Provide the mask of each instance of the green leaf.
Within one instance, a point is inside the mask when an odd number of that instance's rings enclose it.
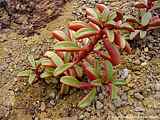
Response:
[[[80,39],[88,37],[92,35],[96,34],[96,30],[92,28],[81,28],[81,29],[77,31],[75,35],[76,37],[76,39]]]
[[[84,108],[90,105],[93,100],[95,99],[96,93],[96,88],[93,88],[83,99],[79,102],[78,107],[80,108]]]
[[[38,61],[42,64],[40,65],[46,66],[55,67],[55,66],[52,61],[48,58],[42,58]]]
[[[152,16],[151,12],[146,12],[142,17],[141,24],[144,26],[148,25],[152,17]]]
[[[128,23],[124,23],[120,26],[123,31],[123,29],[129,31],[130,32],[134,32],[134,28]]]
[[[53,72],[52,74],[46,71],[44,71],[40,76],[40,78],[45,78],[53,76]]]
[[[60,82],[66,85],[79,88],[80,82],[80,81],[75,78],[76,77],[70,76],[63,76],[60,80]]]
[[[73,63],[68,63],[61,65],[56,68],[54,72],[54,76],[57,76],[63,73],[67,70],[73,66]]]
[[[29,54],[28,59],[33,69],[37,68],[36,67],[36,63],[33,56],[31,54],[30,56]]]
[[[124,85],[126,84],[126,81],[124,80],[114,80],[113,83],[115,86],[118,86],[121,85],[119,86]]]
[[[71,57],[71,53],[67,52],[65,52],[64,55],[64,61],[65,63],[70,62],[72,55]]]
[[[102,80],[101,79],[97,79],[92,81],[91,80],[91,84],[95,86],[102,86]]]
[[[113,42],[115,38],[114,31],[112,30],[105,29],[105,31],[110,42],[112,43]]]
[[[102,14],[100,19],[105,22],[106,21],[107,21],[109,14],[110,13],[109,8],[105,8]]]
[[[139,34],[140,30],[135,30],[135,32],[131,32],[130,36],[130,40],[132,40]]]
[[[114,11],[115,12],[111,12],[109,15],[108,21],[109,20],[113,20],[117,17],[117,13]]]
[[[29,77],[29,81],[28,79],[29,84],[32,84],[35,79],[36,79],[36,75],[34,74],[30,74]]]
[[[117,99],[118,98],[117,91],[117,87],[116,86],[112,84],[112,97],[111,95],[112,99]]]
[[[73,66],[75,67],[75,71],[76,71],[78,77],[82,77],[83,75],[83,71],[82,67],[81,67],[78,65]]]
[[[124,49],[126,45],[126,41],[125,38],[126,40],[125,36],[122,36],[121,39],[121,48]]]
[[[142,39],[146,36],[147,32],[146,31],[142,31],[141,29],[140,34],[140,38]]]
[[[100,50],[102,48],[102,44],[101,44],[98,42],[95,47],[94,50]]]
[[[85,73],[90,80],[94,80],[100,77],[98,73],[97,74],[97,70],[92,66],[94,65],[89,64],[91,63],[85,62],[83,64],[84,75]]]
[[[50,58],[56,65],[57,66],[64,64],[63,60],[55,53],[51,51],[47,51],[44,56],[46,56]]]
[[[69,39],[67,35],[62,31],[58,30],[54,30],[52,33],[53,37],[54,37],[58,40],[63,41]]]
[[[55,44],[53,49],[55,50],[64,51],[80,51],[83,49],[79,47],[78,46],[75,42],[69,41],[61,41]]]
[[[95,9],[91,8],[86,8],[86,12],[87,14],[92,16],[96,18],[97,20],[99,17]]]
[[[160,8],[160,0],[158,0],[158,2],[157,4]]]
[[[17,76],[20,77],[26,77],[30,75],[31,72],[32,74],[32,70],[25,70],[20,72],[19,72]]]
[[[113,80],[113,67],[111,62],[107,60],[106,59],[105,64],[107,67],[107,73],[105,73],[109,76],[108,77],[109,80]]]

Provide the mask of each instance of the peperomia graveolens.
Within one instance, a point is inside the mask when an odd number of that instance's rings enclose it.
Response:
[[[136,3],[135,6],[138,9],[142,9],[143,13],[139,13],[139,16],[136,18],[129,16],[126,17],[121,11],[112,10],[111,8],[104,5],[103,2],[96,4],[96,8],[85,8],[86,12],[86,17],[88,20],[88,22],[78,21],[73,21],[68,24],[66,30],[55,30],[52,32],[52,36],[56,42],[52,50],[46,52],[43,57],[38,62],[38,67],[34,65],[35,69],[33,69],[35,74],[35,78],[42,79],[47,79],[51,77],[60,78],[61,86],[61,91],[63,94],[64,86],[68,86],[73,87],[79,89],[86,89],[91,91],[79,102],[78,107],[83,108],[89,105],[94,99],[96,95],[96,88],[102,86],[109,87],[108,94],[109,92],[113,99],[116,98],[116,87],[125,84],[125,80],[113,80],[113,66],[119,65],[121,62],[121,58],[119,50],[123,50],[129,54],[131,53],[131,48],[127,40],[129,40],[128,34],[132,40],[136,35],[140,34],[141,38],[143,38],[148,30],[154,29],[160,26],[160,18],[157,16],[153,17],[150,11],[153,7],[155,0],[145,0],[145,3]],[[41,72],[35,72],[39,67]],[[34,81],[33,79],[30,82],[31,85]],[[83,79],[86,75],[88,79]],[[31,70],[30,73],[34,73]]]

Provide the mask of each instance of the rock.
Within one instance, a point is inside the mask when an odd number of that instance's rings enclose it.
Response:
[[[160,83],[156,83],[155,85],[155,89],[156,91],[160,91]]]
[[[140,65],[145,66],[147,65],[147,62],[144,62]]]
[[[56,102],[53,100],[51,100],[50,103],[53,107],[54,106],[56,105]]]
[[[40,110],[43,111],[45,111],[46,107],[45,103],[43,102],[41,102]]]
[[[160,100],[160,92],[156,92],[156,94],[154,96],[155,99]]]
[[[136,93],[135,92],[134,97],[139,100],[143,100],[144,98],[144,96],[139,93]]]
[[[137,65],[140,65],[141,63],[139,59],[138,59],[133,62]]]
[[[104,98],[104,96],[101,92],[98,97],[100,99],[98,100],[103,100]]]
[[[144,50],[144,52],[148,52],[149,51],[148,47],[145,47]]]
[[[56,96],[56,92],[52,90],[49,94],[49,98],[50,96],[53,100]]]
[[[39,118],[37,117],[35,117],[34,120],[39,120]]]
[[[97,101],[96,104],[96,109],[100,110],[101,109],[102,109],[104,105],[99,101]]]
[[[126,93],[124,93],[121,97],[122,100],[127,101],[128,99],[128,97]]]
[[[124,69],[120,71],[119,74],[120,78],[118,78],[123,80],[127,78],[128,76],[128,69]]]
[[[121,107],[122,103],[122,100],[119,98],[117,98],[117,99],[113,101],[114,106],[118,108]]]
[[[79,117],[79,120],[83,120],[85,117],[82,113]]]
[[[134,111],[137,112],[144,112],[146,110],[142,107],[135,107]]]

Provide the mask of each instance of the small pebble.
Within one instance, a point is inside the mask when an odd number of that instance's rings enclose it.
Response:
[[[136,99],[141,100],[145,99],[144,98],[144,96],[139,93],[135,93],[134,95]]]
[[[135,109],[135,112],[144,112],[146,110],[144,108],[140,107],[135,107],[134,111]]]
[[[40,110],[43,111],[45,111],[46,107],[45,103],[43,102],[41,102]]]
[[[96,101],[96,107],[98,110],[102,109],[104,105],[99,101]]]

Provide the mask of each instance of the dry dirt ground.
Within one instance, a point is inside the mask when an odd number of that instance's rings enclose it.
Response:
[[[23,35],[20,35],[12,29],[7,29],[0,31],[0,100],[0,119],[5,120],[79,120],[77,119],[86,120],[159,120],[160,116],[160,30],[157,30],[150,33],[148,35],[142,42],[138,42],[134,41],[134,44],[139,44],[143,47],[134,49],[132,55],[126,56],[124,54],[123,59],[124,63],[115,69],[115,76],[119,76],[119,71],[128,70],[128,74],[126,78],[128,85],[119,88],[119,94],[120,98],[115,101],[111,101],[110,97],[106,95],[103,91],[96,97],[97,101],[89,107],[83,110],[76,108],[76,105],[83,93],[75,90],[70,91],[69,95],[67,95],[62,98],[57,95],[57,89],[56,85],[49,85],[41,81],[31,86],[28,85],[27,79],[23,78],[17,78],[16,75],[18,72],[28,67],[29,67],[27,57],[30,53],[37,59],[42,56],[44,52],[52,47],[53,43],[50,33],[53,30],[65,26],[70,20],[74,19],[72,12],[75,14],[75,9],[76,9],[76,13],[80,13],[81,10],[77,8],[82,7],[84,0],[79,1],[73,1],[66,4],[62,10],[62,15],[55,20],[47,24],[47,26],[39,30],[37,30],[38,34],[34,34],[33,36],[27,37]],[[126,0],[120,1],[122,2],[116,1],[111,4],[114,6],[118,6],[121,4],[127,3]],[[16,26],[12,25],[13,29]],[[93,0],[87,0],[90,1],[95,1]]]

